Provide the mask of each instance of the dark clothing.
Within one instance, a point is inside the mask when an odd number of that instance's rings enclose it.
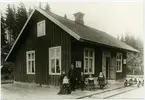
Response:
[[[102,77],[98,77],[98,81],[105,81],[105,77],[104,76]]]
[[[76,80],[74,78],[70,78],[70,87],[72,91],[75,91]]]
[[[75,69],[70,69],[68,75],[69,78],[76,79],[76,74]]]
[[[76,74],[75,69],[70,69],[68,75],[69,75],[70,83],[70,87],[72,91],[75,91],[76,79]]]
[[[85,83],[85,76],[83,75],[81,75],[80,80],[80,85],[82,92],[84,89],[85,85],[84,81]]]
[[[63,94],[70,94],[71,92],[69,84],[63,84],[63,92],[62,90]]]
[[[95,88],[94,80],[90,79],[88,79],[88,82],[89,90],[94,90]]]
[[[104,76],[102,77],[98,77],[98,81],[105,81],[105,77]]]
[[[83,92],[85,85],[84,81],[81,81],[80,84],[81,89]]]
[[[58,94],[63,94],[63,81],[65,74],[62,74],[59,79],[60,86],[60,90]]]
[[[89,83],[92,84],[94,83],[94,80],[88,80]]]
[[[81,75],[80,79],[81,81],[85,81],[85,76],[83,75]]]
[[[104,76],[102,77],[98,77],[98,81],[100,88],[103,88],[105,85],[105,77]]]
[[[60,92],[57,94],[71,94],[71,90],[69,84],[62,84],[61,87]]]
[[[59,83],[62,84],[65,74],[62,74],[59,79]]]

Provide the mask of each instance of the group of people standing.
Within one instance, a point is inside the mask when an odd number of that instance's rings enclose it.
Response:
[[[72,91],[75,91],[76,81],[77,80],[76,77],[76,72],[73,64],[71,64],[71,68],[70,68],[68,73],[66,74],[63,70],[59,80],[60,86],[60,90],[58,94],[71,94]],[[83,72],[81,72],[81,75],[79,80],[80,84],[80,87],[83,92],[85,85],[85,77]],[[103,74],[101,73],[100,73],[98,78],[98,82],[100,80],[105,80],[105,78]],[[90,77],[89,77],[90,79],[92,78]]]

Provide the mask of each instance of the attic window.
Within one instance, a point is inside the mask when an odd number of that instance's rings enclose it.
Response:
[[[46,27],[45,20],[38,22],[37,25],[37,37],[40,37],[45,35],[46,33],[46,28],[45,30]]]

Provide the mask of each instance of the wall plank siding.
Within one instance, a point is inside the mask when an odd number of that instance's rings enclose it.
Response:
[[[83,71],[84,53],[84,48],[94,48],[95,50],[95,72],[94,76],[98,76],[99,72],[101,71],[102,63],[102,51],[108,49],[108,48],[98,45],[93,44],[86,42],[80,42],[76,40],[63,30],[44,16],[40,14],[40,13],[36,11],[32,17],[32,20],[30,20],[25,29],[17,44],[16,48],[13,49],[13,53],[11,55],[10,61],[14,62],[15,68],[14,67],[15,75],[15,79],[16,81],[29,82],[34,82],[39,84],[58,85],[59,85],[59,79],[60,75],[49,75],[49,48],[57,46],[61,46],[61,51],[62,49],[61,56],[61,64],[62,70],[66,71],[66,73],[67,73],[72,62],[75,66],[75,61],[81,61],[82,63],[82,68],[78,68],[77,70],[78,76],[79,77],[81,71]],[[28,75],[26,71],[26,51],[30,51],[31,50],[35,50],[35,74],[33,75]],[[42,21],[42,20],[46,20],[46,35],[41,37],[37,37],[37,22]],[[126,72],[123,71],[123,73],[119,74],[117,72],[116,77],[118,78],[125,77],[122,75]],[[112,53],[114,49],[110,49]],[[115,52],[119,51],[115,48]],[[126,65],[123,65],[124,70]]]
[[[70,66],[71,50],[70,51],[71,45],[71,36],[69,35],[64,31],[52,22],[38,12],[35,12],[27,26],[25,30],[24,29],[24,34],[22,34],[22,37],[17,44],[18,45],[17,48],[14,49],[14,52],[11,57],[11,61],[15,63],[15,69],[14,67],[15,73],[15,80],[17,81],[34,82],[40,84],[45,84],[58,85],[59,83],[59,75],[49,75],[49,48],[52,47],[57,46],[61,46],[62,50],[62,61],[61,65],[63,70],[67,71],[68,67]],[[28,75],[26,71],[26,51],[30,51],[31,50],[35,50],[35,75]],[[41,37],[37,37],[37,22],[41,21],[42,20],[46,20],[46,35]],[[22,45],[23,44],[25,45]]]

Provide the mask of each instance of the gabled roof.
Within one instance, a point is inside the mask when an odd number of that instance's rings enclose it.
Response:
[[[114,47],[126,50],[137,52],[139,52],[139,51],[128,45],[120,41],[106,33],[90,27],[85,25],[81,25],[76,23],[73,21],[69,19],[67,19],[63,17],[62,17],[50,12],[47,12],[39,8],[35,8],[30,16],[26,22],[17,38],[10,51],[8,54],[8,55],[5,60],[6,61],[11,53],[17,42],[23,32],[23,31],[31,18],[35,11],[38,11],[39,12],[53,22],[69,34],[76,39],[79,40],[81,39],[93,42]]]

